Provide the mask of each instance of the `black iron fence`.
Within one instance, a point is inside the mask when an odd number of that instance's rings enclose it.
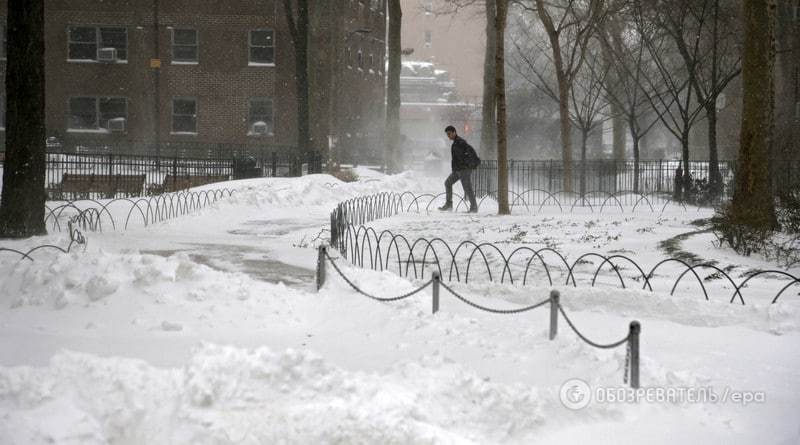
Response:
[[[633,161],[592,160],[584,163],[577,161],[572,163],[571,191],[584,195],[590,192],[602,192],[612,194],[625,191],[634,191],[641,194],[660,193],[673,195],[675,188],[676,171],[679,167],[684,168],[680,160],[657,160],[639,161],[638,169]],[[508,160],[509,190],[519,195],[532,190],[555,192],[567,190],[564,182],[565,172],[564,163],[560,161]],[[774,191],[800,186],[800,160],[792,161],[776,161],[772,164],[770,179]],[[497,160],[484,160],[473,174],[473,183],[478,195],[492,194],[497,188]],[[693,188],[699,193],[706,187],[709,176],[709,161],[689,161],[689,170]],[[719,161],[719,170],[722,181],[721,198],[726,199],[731,197],[733,193],[736,161]]]
[[[103,153],[98,151],[76,152],[48,152],[46,158],[46,176],[45,185],[49,200],[64,200],[112,198],[139,196],[175,191],[221,181],[259,177],[278,177],[297,176],[322,171],[322,163],[320,157],[314,153],[303,154],[253,149],[249,151],[230,152],[225,156],[208,153],[203,157],[158,156],[146,154],[131,154]],[[4,165],[0,158],[0,171]]]

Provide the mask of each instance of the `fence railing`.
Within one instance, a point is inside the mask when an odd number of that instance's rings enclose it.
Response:
[[[645,194],[658,193],[675,194],[676,171],[679,167],[684,168],[680,160],[652,160],[640,161],[638,166],[631,160],[620,161],[606,160],[591,160],[586,162],[574,161],[571,165],[572,173],[571,190],[582,195],[590,191],[612,193],[627,191]],[[564,163],[560,161],[510,160],[508,163],[509,191],[519,193],[528,190],[565,191],[564,176]],[[774,192],[800,186],[800,160],[781,161],[775,160],[771,166],[770,180]],[[484,160],[473,174],[473,185],[479,196],[497,190],[497,160]],[[732,196],[736,169],[736,161],[720,161],[718,165],[721,179],[721,199],[727,199]],[[709,178],[709,161],[689,161],[689,173],[696,193],[703,193]]]
[[[320,157],[313,153],[300,154],[287,152],[260,151],[249,154],[244,152],[234,157],[176,157],[107,153],[81,153],[49,152],[46,156],[46,174],[45,185],[49,200],[108,199],[159,194],[222,181],[258,177],[281,177],[294,176],[321,171],[322,165]],[[0,173],[4,164],[0,160]]]
[[[536,275],[553,286],[555,282],[550,270],[559,270],[566,275],[565,285],[577,286],[576,269],[588,263],[587,258],[601,260],[599,266],[590,271],[592,288],[598,281],[598,277],[604,268],[613,271],[621,288],[627,288],[631,281],[641,284],[641,289],[654,291],[653,282],[667,280],[671,283],[670,295],[674,294],[679,284],[685,279],[694,279],[706,300],[710,299],[706,282],[717,280],[732,289],[728,302],[745,304],[743,290],[755,284],[754,279],[776,277],[786,280],[770,300],[774,305],[788,289],[800,284],[800,277],[781,270],[761,270],[748,274],[738,284],[728,273],[711,262],[690,264],[678,258],[667,258],[657,263],[647,272],[631,258],[618,254],[606,256],[595,252],[584,253],[570,264],[562,253],[550,248],[535,249],[520,247],[507,253],[493,243],[477,243],[468,239],[452,245],[441,239],[412,238],[387,230],[378,231],[365,225],[370,222],[404,213],[419,213],[432,210],[444,195],[416,195],[410,192],[386,193],[358,197],[339,203],[331,213],[330,244],[356,266],[380,270],[393,270],[403,277],[424,278],[426,267],[430,273],[437,273],[449,281],[468,282],[472,271],[472,276],[483,271],[490,281],[526,283]],[[639,195],[637,201],[628,207],[632,212],[641,207],[641,211],[655,213],[659,209],[644,195]],[[606,208],[624,212],[626,208],[617,196],[608,194],[602,205],[597,206],[599,212]],[[569,208],[559,203],[554,195],[549,195],[539,206],[547,204],[560,208],[562,212]],[[585,208],[596,211],[587,197],[573,197],[572,208],[580,202],[585,202]],[[535,211],[521,196],[514,200],[516,206],[523,206]],[[667,265],[678,267],[674,273],[665,275],[662,268]],[[634,274],[622,275],[623,266],[633,266]],[[661,211],[671,202],[667,198]],[[703,271],[707,272],[706,277],[700,277]],[[479,207],[488,196],[481,199]]]
[[[409,298],[419,294],[428,287],[432,287],[431,298],[432,315],[438,313],[440,309],[440,291],[442,287],[458,300],[478,310],[499,315],[508,315],[524,313],[549,304],[550,312],[549,340],[553,341],[557,337],[559,315],[564,318],[567,324],[577,337],[590,346],[600,349],[613,349],[626,344],[626,355],[623,382],[634,388],[640,388],[640,342],[641,324],[637,321],[630,322],[627,335],[620,340],[614,342],[602,344],[590,339],[576,327],[575,323],[571,320],[560,301],[560,293],[556,290],[551,290],[549,298],[524,307],[504,309],[492,308],[476,303],[442,281],[439,273],[434,273],[429,280],[413,290],[398,296],[377,296],[363,290],[347,276],[328,252],[326,246],[322,245],[318,249],[318,257],[316,274],[317,290],[319,291],[325,284],[327,275],[326,264],[330,263],[340,278],[356,292],[373,300],[383,302],[393,302]]]

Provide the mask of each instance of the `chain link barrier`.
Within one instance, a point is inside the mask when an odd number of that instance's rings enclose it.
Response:
[[[374,296],[362,290],[346,276],[325,248],[320,248],[322,261],[329,261],[340,277],[358,293],[377,301],[388,302],[401,300],[413,296],[434,284],[433,299],[433,313],[437,313],[439,304],[438,289],[441,286],[463,303],[482,311],[497,314],[515,314],[529,311],[548,304],[551,304],[551,311],[556,307],[574,333],[583,341],[593,347],[601,349],[613,349],[626,343],[626,354],[623,380],[626,385],[630,381],[631,388],[639,388],[639,371],[638,346],[640,327],[639,323],[635,321],[631,322],[629,333],[626,337],[614,343],[602,344],[594,342],[589,339],[578,330],[560,303],[558,292],[553,290],[550,297],[537,303],[527,306],[514,309],[496,309],[487,307],[471,301],[443,282],[436,275],[420,287],[400,296],[388,298]],[[554,338],[557,326],[557,312],[551,312],[551,332],[550,339]]]
[[[578,337],[591,346],[601,349],[612,349],[617,347],[628,341],[630,337],[629,335],[617,342],[612,343],[608,344],[602,344],[596,343],[590,340],[581,333],[574,325],[564,310],[562,305],[560,303],[558,307],[560,312],[570,327]]]
[[[325,257],[332,265],[336,271],[343,280],[358,293],[377,301],[388,302],[397,301],[408,298],[420,292],[425,289],[433,283],[433,278],[418,288],[400,296],[387,298],[381,297],[377,297],[366,292],[361,289],[348,278],[344,274],[330,255],[325,250]]]
[[[448,291],[458,299],[467,304],[477,309],[491,313],[502,314],[514,314],[529,311],[544,305],[550,303],[550,298],[547,299],[529,306],[515,309],[495,309],[486,307],[473,302],[462,296],[453,289],[442,282],[441,286]]]

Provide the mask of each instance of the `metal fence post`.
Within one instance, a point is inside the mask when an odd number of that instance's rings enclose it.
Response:
[[[434,314],[438,312],[439,308],[439,302],[440,280],[440,276],[438,272],[434,272],[432,275],[433,284],[432,282],[433,289],[432,292],[432,313]]]
[[[630,361],[630,382],[631,388],[637,389],[640,387],[639,374],[640,369],[639,366],[639,341],[641,329],[641,324],[637,321],[631,321],[629,328]]]
[[[549,339],[552,340],[556,337],[558,328],[557,324],[558,322],[558,309],[560,302],[560,295],[559,291],[555,290],[551,290],[550,297],[550,326]]]
[[[325,268],[326,254],[327,246],[321,244],[318,249],[318,257],[316,278],[317,284],[317,290],[318,292],[325,283],[326,275],[326,266]]]

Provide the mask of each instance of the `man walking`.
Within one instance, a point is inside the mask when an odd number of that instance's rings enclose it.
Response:
[[[471,182],[471,173],[481,163],[473,147],[468,144],[464,139],[457,135],[456,129],[451,125],[445,128],[445,132],[448,138],[453,141],[451,148],[451,168],[452,172],[445,181],[446,197],[446,203],[438,209],[444,211],[453,209],[452,196],[452,187],[455,182],[461,181],[465,196],[469,200],[470,204],[469,213],[477,213],[478,207]]]

